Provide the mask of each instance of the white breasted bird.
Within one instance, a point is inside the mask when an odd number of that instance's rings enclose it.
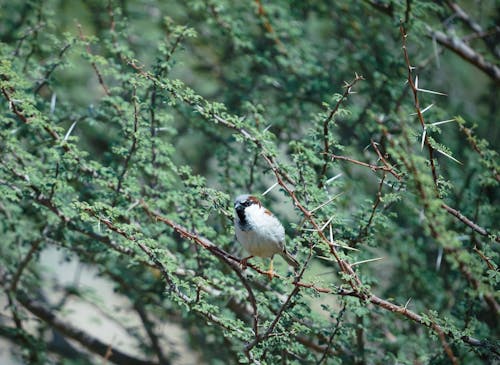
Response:
[[[246,266],[246,261],[255,256],[265,258],[270,257],[271,259],[269,270],[267,273],[271,280],[273,276],[273,256],[277,254],[281,255],[291,267],[298,268],[299,264],[286,249],[285,244],[285,232],[284,228],[278,219],[267,209],[263,207],[261,203],[255,196],[247,195],[241,195],[236,198],[234,203],[235,213],[234,224],[235,222],[235,231],[237,239],[251,255],[242,260],[242,265]]]

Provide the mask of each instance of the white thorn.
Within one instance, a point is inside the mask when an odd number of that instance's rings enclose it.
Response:
[[[50,105],[50,114],[53,114],[55,110],[56,102],[57,98],[56,93],[52,93]]]
[[[327,201],[321,204],[317,207],[311,210],[310,212],[311,214],[317,210],[320,209],[328,204],[334,200],[338,197],[344,194],[343,192],[340,193],[334,196]]]
[[[76,121],[71,124],[73,125],[71,125],[63,139],[63,141],[66,141],[68,139],[77,123],[78,123],[78,120],[76,120]]]
[[[384,259],[384,257],[379,257],[377,258],[369,259],[356,262],[350,265],[352,267],[357,265],[366,263],[371,262],[378,261]]]
[[[327,180],[326,180],[325,184],[329,184],[335,180],[339,178],[344,174],[342,173],[340,173],[332,177]]]
[[[270,187],[262,194],[263,196],[270,192],[273,189],[278,185],[278,182],[275,183]]]
[[[266,132],[271,128],[272,124],[268,125],[263,131],[264,132]]]
[[[426,93],[434,94],[438,95],[447,96],[447,94],[443,93],[430,90],[427,89],[423,89],[416,87],[417,91],[418,91]]]
[[[439,247],[438,252],[438,254],[436,258],[436,271],[439,271],[441,265],[443,254],[443,248],[441,247]]]
[[[320,229],[320,231],[323,231],[326,227],[331,222],[335,216],[336,215],[332,215],[325,223]]]
[[[422,110],[421,109],[421,114],[425,113],[425,112],[434,106],[433,102],[432,104],[431,104]]]
[[[438,149],[435,150],[437,151],[445,156],[449,158],[455,162],[461,165],[462,165],[462,162],[461,162],[450,155]]]
[[[450,119],[448,120],[440,121],[430,124],[433,126],[435,126],[451,122],[453,122],[456,120],[454,119]]]
[[[422,134],[421,146],[421,150],[423,150],[425,140],[426,136],[426,128],[425,126]]]

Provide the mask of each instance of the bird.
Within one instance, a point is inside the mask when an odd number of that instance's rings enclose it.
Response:
[[[251,255],[241,260],[242,267],[245,268],[248,260],[255,256],[265,258],[270,257],[271,259],[269,270],[266,273],[271,281],[274,275],[273,268],[273,259],[275,254],[281,255],[289,265],[296,269],[299,267],[299,263],[287,250],[285,246],[285,231],[283,226],[278,219],[267,209],[262,204],[258,198],[252,195],[245,194],[237,196],[234,202],[235,216],[234,214],[235,233],[237,239]]]

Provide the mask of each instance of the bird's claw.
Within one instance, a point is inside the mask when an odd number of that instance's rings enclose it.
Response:
[[[270,270],[265,272],[269,278],[270,281],[274,278],[275,274],[275,273],[272,269]]]
[[[253,257],[254,256],[250,256],[245,258],[244,258],[240,261],[240,265],[242,270],[246,270],[247,266],[247,263],[249,259]]]

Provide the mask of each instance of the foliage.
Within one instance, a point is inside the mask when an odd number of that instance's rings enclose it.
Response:
[[[176,363],[175,353],[165,345],[164,323],[180,324],[185,332],[184,341],[208,363],[445,364],[498,363],[498,277],[499,167],[494,142],[498,140],[498,22],[498,5],[493,1],[463,3],[463,9],[451,1],[234,2],[225,0],[161,1],[0,1],[0,87],[1,91],[0,168],[1,295],[5,310],[0,321],[0,336],[15,344],[12,354],[28,363],[101,363],[96,354],[116,364]],[[56,290],[75,301],[90,301],[103,308],[107,300],[76,286],[58,287],[47,281],[41,256],[49,247],[98,271],[141,319],[138,325],[123,324],[142,352],[136,356],[65,319],[66,303],[47,296]],[[302,265],[296,274],[281,263],[272,282],[264,273],[265,260],[253,259],[244,271],[239,262],[245,254],[234,239],[232,198],[246,192],[256,193],[287,227],[287,245]],[[51,332],[77,343],[48,341]],[[474,56],[460,54],[466,45]]]

